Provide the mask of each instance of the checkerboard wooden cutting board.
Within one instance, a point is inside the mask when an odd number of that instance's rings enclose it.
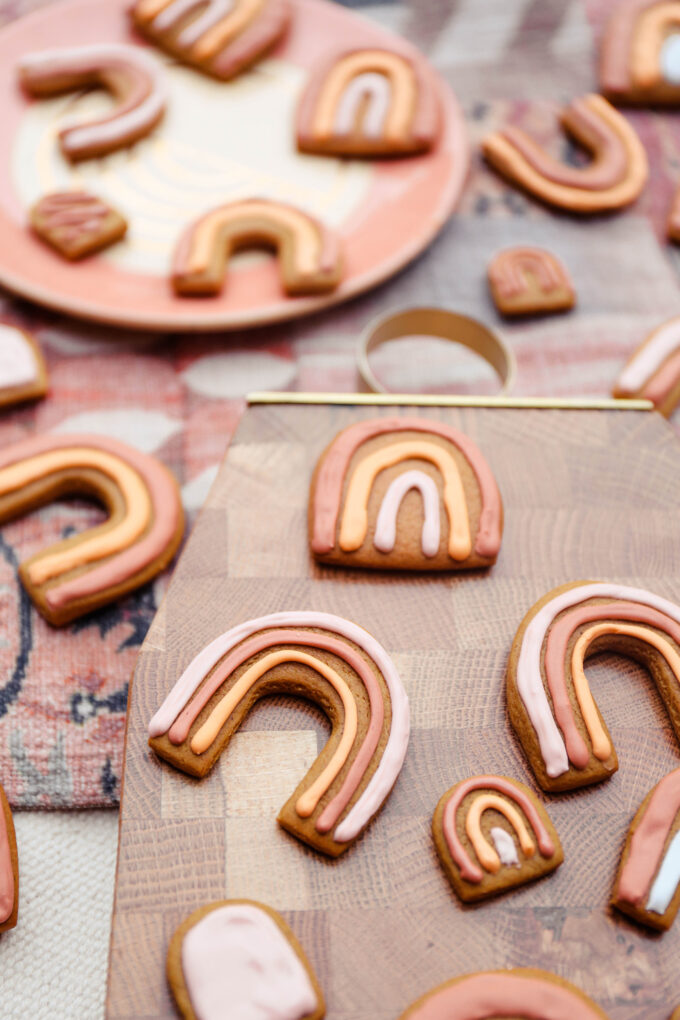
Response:
[[[490,571],[454,575],[401,575],[317,567],[308,554],[306,520],[309,477],[318,456],[339,429],[364,418],[395,413],[394,407],[262,405],[248,409],[139,656],[130,699],[107,1014],[114,1019],[174,1017],[164,972],[166,946],[175,927],[192,910],[212,900],[233,897],[256,898],[281,911],[304,946],[326,995],[328,1020],[395,1020],[416,997],[447,978],[473,970],[515,966],[539,966],[577,983],[616,1020],[665,1020],[680,1000],[680,922],[661,938],[611,913],[607,905],[616,864],[630,821],[644,794],[679,762],[680,752],[661,703],[643,669],[628,660],[602,654],[587,669],[618,749],[621,770],[604,785],[544,799],[564,845],[565,863],[555,876],[474,908],[461,907],[437,863],[430,832],[431,815],[441,793],[458,780],[483,771],[506,774],[536,787],[505,716],[504,674],[510,644],[524,612],[549,589],[566,581],[587,578],[633,583],[680,601],[680,447],[668,424],[656,414],[639,411],[428,406],[415,412],[462,428],[481,448],[497,477],[505,505],[505,532],[498,564]],[[276,827],[275,815],[324,744],[329,729],[321,713],[307,703],[276,697],[256,707],[208,777],[195,781],[157,759],[146,744],[146,724],[185,666],[211,639],[240,621],[283,609],[319,609],[355,620],[380,641],[397,665],[411,702],[412,734],[404,769],[385,807],[355,846],[337,861],[326,860]]]

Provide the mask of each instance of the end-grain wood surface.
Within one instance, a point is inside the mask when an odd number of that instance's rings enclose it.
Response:
[[[607,899],[629,822],[647,790],[679,763],[680,751],[660,701],[645,671],[630,661],[606,654],[592,661],[587,671],[619,752],[620,771],[606,784],[544,799],[564,845],[565,863],[554,876],[478,906],[464,908],[454,896],[436,858],[430,831],[431,814],[443,790],[480,771],[506,774],[537,788],[506,718],[504,685],[507,655],[517,626],[534,601],[557,584],[586,577],[640,585],[680,602],[680,445],[661,417],[647,412],[462,408],[402,409],[461,427],[480,445],[496,475],[505,503],[505,533],[498,563],[491,571],[434,576],[344,570],[314,565],[307,550],[307,486],[316,459],[337,431],[360,419],[396,412],[392,408],[264,405],[248,409],[140,654],[130,698],[107,1016],[124,1019],[175,1017],[163,970],[171,932],[188,913],[211,900],[234,897],[256,898],[281,911],[305,948],[326,995],[329,1020],[394,1020],[421,993],[458,973],[509,966],[543,967],[581,986],[616,1020],[665,1020],[680,1000],[680,922],[661,938],[611,912]],[[287,608],[324,610],[356,621],[377,637],[397,664],[411,702],[412,734],[405,765],[387,804],[355,846],[336,862],[323,858],[276,827],[276,812],[317,755],[330,730],[321,713],[307,703],[276,697],[257,706],[209,776],[197,782],[156,758],[146,745],[146,724],[184,667],[211,639],[240,621]]]

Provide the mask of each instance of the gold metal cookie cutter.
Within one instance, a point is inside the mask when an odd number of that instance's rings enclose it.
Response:
[[[471,350],[491,365],[501,382],[500,395],[511,393],[516,377],[516,360],[513,352],[503,339],[488,327],[474,318],[450,310],[433,307],[417,307],[406,309],[380,317],[369,324],[360,339],[357,352],[357,365],[365,391],[380,393],[390,392],[377,378],[369,364],[369,355],[384,343],[401,338],[420,336],[429,336],[454,342]]]

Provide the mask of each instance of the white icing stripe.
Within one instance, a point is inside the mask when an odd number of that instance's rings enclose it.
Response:
[[[374,545],[379,551],[388,552],[393,550],[396,540],[396,528],[399,509],[403,498],[410,489],[418,489],[423,500],[424,518],[421,537],[421,545],[423,553],[426,557],[436,556],[440,543],[440,517],[439,492],[436,483],[431,477],[421,470],[410,470],[398,476],[393,480],[385,494],[378,513],[374,537]]]
[[[313,1014],[317,1008],[317,996],[306,969],[292,946],[269,914],[255,905],[235,903],[216,908],[191,927],[182,941],[181,951],[182,969],[192,1007],[198,1020],[222,1020],[226,1017],[242,1020],[300,1020]]]
[[[677,832],[673,838],[663,859],[657,875],[652,885],[646,906],[646,910],[659,914],[664,914],[675,894],[680,878],[680,832]]]
[[[153,738],[166,732],[193,695],[207,674],[235,645],[258,631],[279,626],[288,627],[318,627],[340,635],[352,641],[372,659],[385,680],[390,694],[392,715],[389,737],[378,766],[367,786],[346,817],[334,830],[334,839],[338,842],[347,842],[353,839],[368,822],[388,795],[402,767],[409,739],[410,719],[408,700],[395,666],[378,641],[362,628],[333,614],[303,611],[275,613],[240,624],[215,639],[198,654],[186,669],[149,723],[148,733]]]
[[[570,766],[565,745],[560,731],[554,719],[541,674],[541,655],[543,643],[548,630],[559,613],[590,598],[608,598],[639,603],[659,610],[680,624],[680,607],[668,600],[642,589],[605,583],[593,583],[570,589],[557,596],[545,605],[533,616],[524,632],[516,672],[517,689],[536,733],[548,776],[555,778],[567,772]]]
[[[680,36],[677,32],[668,36],[662,43],[659,59],[661,74],[665,82],[675,86],[680,85]]]
[[[494,845],[503,866],[519,866],[520,864],[514,840],[510,834],[504,829],[500,827],[492,827],[490,832]]]
[[[392,92],[390,82],[386,75],[375,72],[364,72],[354,77],[347,85],[337,105],[334,124],[334,130],[339,134],[347,134],[353,130],[359,105],[363,97],[368,97],[368,103],[361,122],[360,131],[362,135],[371,138],[378,138],[382,136],[385,122],[389,110]]]
[[[49,50],[27,55],[20,62],[20,70],[26,74],[39,73],[46,76],[64,74],[82,68],[83,63],[102,68],[109,64],[128,65],[149,77],[150,94],[138,106],[109,120],[91,124],[65,124],[63,129],[69,132],[63,143],[68,152],[93,145],[123,140],[126,135],[144,128],[155,121],[165,107],[167,98],[166,90],[159,65],[139,47],[128,46],[123,44],[99,44],[87,46]]]
[[[650,338],[632,357],[619,376],[617,387],[621,392],[630,394],[635,393],[645,385],[658,369],[664,361],[680,347],[680,316],[670,320],[654,332]]]
[[[7,324],[0,324],[0,389],[27,385],[36,381],[38,370],[34,350],[20,330]]]

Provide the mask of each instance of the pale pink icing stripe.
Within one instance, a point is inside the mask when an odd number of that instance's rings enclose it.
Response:
[[[641,391],[641,395],[652,401],[656,407],[660,407],[668,399],[680,380],[680,350],[677,350],[646,384]],[[671,410],[669,406],[665,411],[668,415]]]
[[[381,552],[393,551],[396,540],[396,526],[399,509],[402,501],[409,490],[416,488],[422,496],[424,516],[421,538],[422,553],[427,557],[436,556],[440,543],[440,520],[439,491],[433,479],[422,471],[412,470],[399,475],[393,480],[384,496],[377,518],[374,537],[374,545]]]
[[[329,613],[301,611],[276,613],[242,623],[216,638],[192,660],[149,723],[149,737],[157,737],[166,732],[207,675],[227,653],[239,643],[258,631],[276,627],[309,627],[338,634],[352,641],[372,659],[385,680],[389,691],[392,715],[389,737],[377,768],[360,797],[334,831],[333,838],[338,842],[349,842],[360,832],[383,803],[395,782],[404,760],[408,743],[410,724],[408,700],[395,666],[378,641],[356,624]]]
[[[21,330],[8,324],[0,323],[0,389],[30,384],[36,380],[38,373],[35,351],[24,335]]]
[[[466,435],[451,427],[431,420],[414,418],[384,418],[360,422],[339,434],[324,456],[316,481],[314,498],[312,550],[322,555],[334,549],[337,519],[339,514],[343,483],[350,460],[358,448],[369,439],[390,432],[412,431],[430,433],[446,438],[461,451],[468,461],[479,483],[482,506],[474,552],[483,557],[495,557],[500,547],[501,539],[501,498],[494,476],[479,449]]]
[[[348,134],[353,131],[360,103],[367,97],[368,102],[360,127],[360,133],[370,138],[380,138],[383,133],[384,123],[389,110],[391,98],[391,86],[386,75],[375,72],[365,72],[354,77],[347,85],[337,105],[334,122],[334,131],[341,135]]]
[[[327,650],[341,658],[354,670],[363,682],[369,696],[370,722],[365,737],[338,793],[327,805],[317,821],[315,828],[320,832],[328,832],[335,823],[358,787],[373,757],[381,735],[384,719],[384,704],[379,684],[370,666],[348,645],[328,635],[309,631],[279,629],[265,632],[255,636],[239,646],[229,654],[178,717],[167,734],[172,744],[179,745],[187,738],[191,726],[212,696],[241,664],[264,649],[279,645],[291,644]]]
[[[666,840],[680,808],[680,769],[676,769],[663,778],[654,789],[645,809],[631,837],[629,853],[620,875],[616,895],[617,899],[639,906],[645,900],[655,874],[662,859]]]
[[[34,437],[0,449],[0,469],[45,452],[70,447],[87,446],[109,452],[130,464],[141,476],[148,486],[154,514],[153,526],[144,537],[129,548],[102,564],[70,580],[49,588],[44,592],[48,603],[55,608],[92,595],[121,583],[140,571],[160,555],[169,545],[177,529],[182,513],[178,490],[174,478],[158,460],[114,439],[92,434],[59,435],[53,434]]]

